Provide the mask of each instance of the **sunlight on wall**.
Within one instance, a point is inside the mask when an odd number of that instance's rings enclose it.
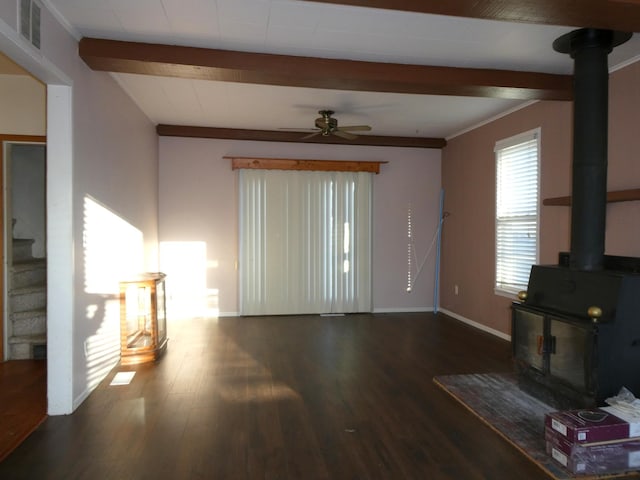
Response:
[[[119,282],[143,271],[144,267],[144,244],[142,232],[108,209],[87,195],[84,202],[84,232],[83,236],[85,267],[85,293],[110,294],[119,293]]]
[[[86,308],[85,317],[88,325],[96,330],[85,338],[84,345],[87,373],[87,387],[90,391],[99,383],[118,360],[120,353],[120,321],[119,282],[144,271],[144,240],[142,232],[90,196],[84,196],[84,223],[83,238],[84,260],[84,289],[89,298],[89,304]]]
[[[167,292],[167,309],[169,317],[173,319],[180,319],[198,317],[218,317],[218,289],[207,289],[207,270],[210,264],[217,265],[217,261],[207,262],[207,247],[205,242],[197,241],[191,242],[162,242],[160,246],[160,263],[162,271],[167,274],[166,286]]]
[[[111,369],[116,361],[120,354],[119,299],[106,299],[102,305],[91,305],[87,307],[87,319],[97,318],[102,321],[95,334],[90,336],[85,340],[84,348],[87,370],[87,387],[91,390],[98,384]]]

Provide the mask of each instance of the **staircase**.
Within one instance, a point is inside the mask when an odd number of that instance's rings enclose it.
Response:
[[[12,262],[8,287],[9,339],[9,358],[13,360],[30,359],[46,359],[46,307],[47,303],[46,292],[46,259],[34,258],[32,254],[33,239],[13,239]]]

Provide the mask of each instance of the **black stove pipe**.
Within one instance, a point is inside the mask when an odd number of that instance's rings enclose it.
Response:
[[[570,267],[579,270],[597,271],[603,269],[605,245],[608,129],[608,67],[607,56],[615,46],[627,41],[633,34],[606,30],[586,28],[568,33],[554,40],[553,49],[562,53],[569,53],[574,60],[573,162],[572,185],[571,237]]]

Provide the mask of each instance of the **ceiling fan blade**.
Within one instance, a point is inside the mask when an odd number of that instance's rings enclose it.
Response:
[[[336,129],[331,132],[332,134],[349,140],[353,140],[357,138],[357,136],[350,133],[344,131],[340,129]]]
[[[319,132],[320,130],[316,128],[291,128],[279,127],[278,130],[288,131],[301,132]]]
[[[367,125],[355,125],[351,126],[342,126],[338,127],[338,130],[347,131],[370,131],[371,127]]]
[[[300,140],[305,140],[316,136],[321,134],[323,132],[319,131],[317,131],[309,135],[307,135],[301,138]]]

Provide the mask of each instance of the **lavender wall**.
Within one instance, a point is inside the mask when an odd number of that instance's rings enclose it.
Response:
[[[73,198],[75,278],[74,353],[74,398],[76,403],[87,395],[120,359],[120,320],[118,280],[129,277],[133,271],[156,271],[158,267],[157,249],[158,213],[158,155],[157,138],[154,127],[108,74],[91,72],[84,64],[79,63],[74,73],[74,135]],[[88,223],[87,202],[95,202],[116,228],[104,229],[105,241],[101,242],[98,233],[92,237],[94,245],[87,244]],[[101,269],[105,277],[99,288],[90,287],[87,280],[98,273]],[[90,270],[89,259],[100,259],[97,269]]]
[[[69,413],[81,402],[119,360],[119,328],[118,279],[129,274],[132,269],[155,270],[157,265],[158,146],[154,127],[109,74],[91,71],[77,55],[77,41],[46,9],[42,9],[41,51],[35,56],[16,31],[16,2],[4,2],[0,9],[0,44],[5,54],[48,85],[47,110],[48,217],[47,222],[49,248],[55,243],[55,256],[49,249],[48,367],[48,397],[50,414]],[[123,239],[135,239],[134,243],[125,243]]]
[[[443,308],[454,315],[505,336],[510,334],[510,299],[493,293],[495,251],[495,162],[493,150],[496,141],[541,126],[541,199],[571,194],[572,126],[572,102],[539,102],[450,140],[443,152],[443,187],[446,193],[445,209],[453,214],[447,219],[443,234],[443,258],[441,300]],[[609,190],[640,188],[640,167],[636,157],[640,147],[640,138],[637,134],[640,108],[640,62],[610,74],[609,148]],[[607,205],[606,254],[640,256],[640,201]],[[540,263],[557,263],[558,251],[568,251],[570,240],[570,211],[569,207],[543,206],[541,210]]]
[[[228,156],[386,161],[379,174],[374,177],[373,216],[373,280],[374,310],[379,311],[424,311],[433,308],[434,251],[425,263],[411,293],[407,293],[407,209],[410,204],[413,210],[413,227],[419,262],[423,259],[437,225],[440,182],[440,151],[425,149],[368,147],[235,141],[160,137],[160,231],[161,269],[177,269],[168,252],[183,249],[183,256],[198,259],[205,250],[207,270],[203,272],[194,267],[196,277],[201,278],[195,289],[204,289],[210,314],[235,315],[239,312],[236,263],[238,254],[238,237],[237,172],[231,171],[230,162],[221,157]],[[181,287],[172,283],[170,274],[167,280],[169,289],[174,292]]]

